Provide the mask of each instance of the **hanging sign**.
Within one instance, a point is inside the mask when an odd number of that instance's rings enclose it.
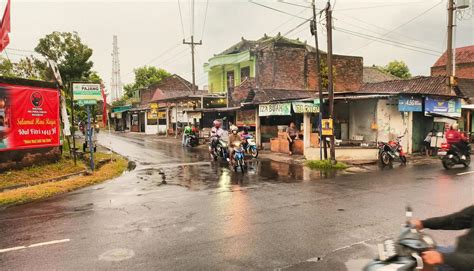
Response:
[[[260,104],[259,107],[259,116],[287,116],[291,115],[291,103],[279,103],[277,104]]]
[[[434,98],[430,97],[426,97],[425,100],[425,113],[433,113],[441,115],[443,115],[451,117],[461,117],[461,100],[456,98],[452,99]]]
[[[73,90],[74,100],[102,100],[101,89],[100,84],[84,83],[73,83],[72,86]]]
[[[0,151],[34,148],[40,148],[51,147],[60,145],[59,134],[60,136],[60,115],[59,92],[55,89],[39,88],[27,86],[4,84],[0,84]]]
[[[156,103],[150,103],[150,110],[148,114],[147,115],[148,119],[153,120],[157,119],[158,115],[158,104]]]
[[[322,135],[327,136],[332,136],[333,134],[333,123],[332,119],[322,119],[322,123],[321,121],[322,127]]]
[[[308,103],[302,102],[292,102],[293,110],[296,113],[319,113],[319,104]]]
[[[422,98],[420,97],[406,96],[401,96],[399,97],[398,110],[401,112],[422,112]]]

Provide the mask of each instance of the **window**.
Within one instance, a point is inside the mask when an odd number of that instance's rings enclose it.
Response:
[[[250,78],[250,67],[243,67],[245,68],[241,68],[241,82],[242,82],[246,79]]]

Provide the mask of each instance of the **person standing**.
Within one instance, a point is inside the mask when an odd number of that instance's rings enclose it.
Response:
[[[292,155],[293,153],[293,148],[295,140],[298,138],[299,134],[299,132],[294,122],[292,121],[287,129],[286,134],[287,132],[287,138],[289,142],[289,155]]]
[[[431,151],[431,140],[434,135],[435,137],[436,132],[433,128],[426,136],[423,142],[423,144],[426,156],[428,157],[430,156],[432,152]]]

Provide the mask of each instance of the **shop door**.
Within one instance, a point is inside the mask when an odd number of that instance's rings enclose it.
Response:
[[[146,122],[145,116],[145,112],[141,112],[140,114],[139,112],[139,118],[140,128],[140,132],[145,132],[145,124],[146,126],[145,120]]]
[[[413,129],[412,138],[413,152],[418,152],[421,150],[423,141],[426,136],[433,128],[433,118],[424,116],[423,112],[413,112]]]
[[[134,132],[139,132],[139,118],[138,114],[134,113],[133,115],[132,113],[131,120],[131,131]]]

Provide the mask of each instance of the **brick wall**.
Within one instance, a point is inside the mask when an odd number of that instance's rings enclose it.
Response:
[[[53,163],[58,161],[61,157],[61,147],[52,147],[48,148],[39,148],[19,150],[9,151],[5,151],[1,152],[0,159],[0,172],[12,169],[18,169],[31,166],[40,164]]]
[[[257,53],[256,70],[256,77],[257,83],[260,88],[290,89],[293,90],[317,90],[318,78],[316,68],[316,54],[308,52],[305,48],[299,47],[288,47],[278,46],[267,48]],[[335,91],[353,91],[358,90],[362,83],[363,77],[363,58],[359,57],[335,55],[333,57],[333,63],[335,71]],[[326,63],[327,54],[320,54],[322,63]]]
[[[460,64],[456,65],[456,76],[460,78],[463,78],[474,79],[474,63],[462,63],[464,64]],[[440,75],[446,75],[446,66],[439,66],[437,67],[431,67],[431,75],[435,76]]]

